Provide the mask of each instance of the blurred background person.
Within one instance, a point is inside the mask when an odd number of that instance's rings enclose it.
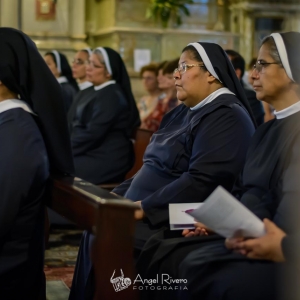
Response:
[[[147,94],[140,99],[138,106],[141,122],[154,110],[158,102],[158,98],[159,96],[162,92],[161,91],[158,87],[157,74],[158,76],[158,69],[159,65],[157,64],[152,63],[150,64],[145,66],[141,68],[140,75],[141,78],[143,83],[144,89],[146,90]]]
[[[65,111],[67,113],[73,101],[73,99],[78,90],[78,86],[75,80],[72,75],[72,71],[65,55],[55,50],[50,51],[52,52],[47,52],[44,57],[45,61],[52,73],[60,84],[62,88],[63,92],[63,96]]]
[[[231,61],[234,68],[237,76],[243,88],[255,118],[256,122],[258,126],[264,123],[264,110],[263,105],[261,101],[257,100],[255,91],[251,88],[244,84],[244,82],[242,79],[244,75],[245,69],[245,61],[243,57],[237,52],[233,50],[229,49],[225,51]]]
[[[132,133],[140,124],[139,114],[131,89],[129,77],[124,63],[120,55],[113,49],[106,47],[100,47],[95,49],[89,59],[89,64],[87,68],[87,79],[92,82],[96,91],[93,96],[80,107],[77,111],[77,120],[73,124],[71,132],[71,142],[73,151],[75,166],[75,172],[77,176],[95,184],[108,183],[117,183],[124,180],[126,173],[132,168],[134,161],[133,145],[131,139]],[[87,277],[91,270],[91,263],[89,259],[89,246],[95,237],[85,230],[81,242],[82,248],[79,252],[70,295],[70,299],[84,299],[84,290]]]
[[[93,84],[95,92],[87,97],[79,106],[76,111],[70,130],[72,147],[75,165],[76,176],[81,178],[94,184],[121,182],[134,163],[134,154],[132,141],[130,140],[133,132],[140,124],[139,116],[135,101],[132,94],[129,77],[123,61],[118,53],[110,48],[104,48],[98,47],[90,57],[87,69],[87,79]]]
[[[143,121],[140,127],[146,129],[156,132],[159,128],[160,124],[164,115],[170,111],[174,108],[179,104],[176,94],[176,90],[173,75],[174,70],[177,68],[178,64],[179,58],[162,63],[158,70],[158,74],[157,78],[158,82],[158,86],[162,93],[159,97],[156,107],[153,110]]]
[[[92,54],[92,50],[89,48],[84,48],[77,52],[72,62],[72,74],[73,78],[77,81],[79,89],[79,90],[83,90],[89,87],[93,86],[93,84],[87,80],[86,69],[89,60],[89,56]]]
[[[71,130],[73,125],[72,123],[76,121],[76,116],[79,116],[76,112],[79,107],[83,105],[85,101],[88,101],[90,97],[92,97],[95,92],[95,90],[92,83],[89,81],[87,79],[86,69],[89,62],[89,58],[93,51],[89,48],[85,48],[77,52],[74,58],[72,65],[72,71],[73,77],[78,81],[79,90],[75,96],[67,115],[68,119],[69,130]]]

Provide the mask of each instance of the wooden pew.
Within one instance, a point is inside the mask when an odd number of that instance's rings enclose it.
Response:
[[[153,134],[153,132],[149,130],[138,128],[137,128],[133,136],[134,148],[135,158],[135,162],[132,168],[126,175],[125,179],[128,179],[134,176],[139,170],[142,167],[143,163],[143,156]],[[109,191],[113,190],[114,188],[120,184],[121,183],[113,183],[111,184],[103,184],[99,185],[100,187]]]
[[[119,277],[122,269],[124,277],[128,277],[133,281],[136,276],[134,267],[133,254],[133,246],[135,222],[134,217],[134,212],[137,207],[134,203],[121,197],[110,194],[109,192],[80,179],[68,178],[53,178],[49,186],[49,195],[48,206],[61,215],[74,222],[81,228],[93,232],[96,236],[92,251],[92,259],[95,267],[96,283],[96,290],[95,299],[138,299],[137,293],[131,286],[119,292],[115,292],[111,279],[115,269],[115,277]]]
[[[134,145],[135,161],[134,165],[130,171],[126,174],[126,179],[128,179],[135,175],[140,168],[142,167],[143,163],[143,156],[153,134],[153,132],[149,130],[138,128],[137,128],[135,133],[134,136]]]

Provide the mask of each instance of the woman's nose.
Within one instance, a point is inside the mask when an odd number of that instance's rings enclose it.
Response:
[[[259,73],[255,67],[251,72],[251,78],[253,79],[257,79],[259,77]]]
[[[177,69],[175,71],[174,69],[173,76],[174,80],[180,79],[181,78],[180,73]]]

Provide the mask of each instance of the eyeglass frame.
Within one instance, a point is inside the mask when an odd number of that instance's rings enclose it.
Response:
[[[264,67],[265,66],[272,65],[270,64],[275,64],[279,65],[282,63],[276,62],[264,62],[261,60],[257,60],[257,61],[253,66],[252,70],[254,71],[254,70],[258,72],[259,73],[261,73]],[[258,66],[260,67],[257,67]]]
[[[78,66],[82,65],[86,65],[88,61],[86,60],[84,61],[80,59],[73,59],[72,62],[72,64],[78,65]]]
[[[181,77],[181,75],[182,75],[188,70],[193,67],[202,67],[206,68],[204,64],[188,64],[182,63],[180,67],[176,68],[173,72],[173,76],[175,80],[175,73],[179,73]]]
[[[90,67],[99,69],[104,68],[105,70],[106,67],[104,63],[102,66],[96,65],[92,62],[88,60],[85,62],[86,66],[90,66]]]

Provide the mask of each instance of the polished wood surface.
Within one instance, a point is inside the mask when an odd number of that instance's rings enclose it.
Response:
[[[80,179],[69,178],[52,178],[49,188],[49,201],[48,206],[58,213],[76,224],[81,228],[93,232],[96,236],[92,251],[92,259],[95,267],[96,283],[96,290],[95,299],[138,299],[137,293],[133,290],[131,286],[119,292],[115,292],[111,279],[115,269],[115,277],[120,276],[120,269],[124,275],[134,281],[135,275],[135,271],[133,259],[133,246],[135,222],[134,217],[134,211],[139,207],[131,201],[115,195],[111,194],[107,191]]]
[[[127,173],[126,178],[126,179],[130,178],[136,174],[138,170],[142,167],[143,163],[143,156],[153,134],[153,132],[145,129],[138,128],[135,133],[134,138],[134,145],[135,161],[134,165],[131,170]]]

